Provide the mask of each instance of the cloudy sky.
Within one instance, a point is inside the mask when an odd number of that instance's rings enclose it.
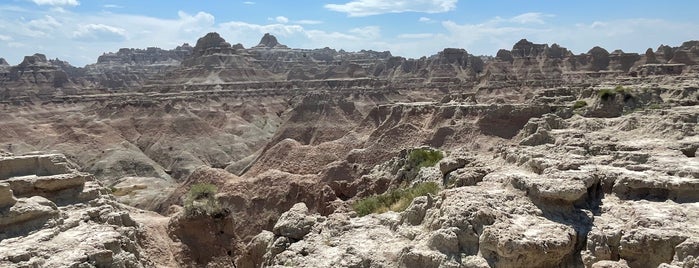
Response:
[[[95,62],[98,55],[124,47],[143,48],[153,46],[169,49],[185,43],[195,44],[198,38],[211,31],[219,32],[230,43],[241,43],[246,47],[255,46],[266,31],[276,35],[281,43],[297,48],[316,48],[329,47],[353,51],[362,49],[389,50],[394,54],[413,58],[431,55],[446,47],[461,47],[476,55],[493,55],[501,48],[510,48],[518,40],[524,38],[537,43],[558,43],[576,53],[583,53],[597,44],[610,50],[619,49],[629,52],[644,52],[647,47],[657,48],[660,44],[679,45],[685,40],[699,40],[699,1],[693,0],[666,2],[638,0],[630,1],[589,0],[583,1],[539,0],[528,1],[522,0],[487,1],[475,0],[284,0],[269,1],[263,0],[236,1],[232,0],[0,0],[0,55],[14,65],[19,63],[26,54],[43,53],[50,58],[60,58],[78,66]]]

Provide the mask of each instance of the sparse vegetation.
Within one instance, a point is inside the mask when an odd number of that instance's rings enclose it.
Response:
[[[405,162],[402,167],[402,177],[403,183],[407,182],[411,182],[417,175],[421,168],[434,166],[437,163],[444,157],[443,153],[441,151],[428,148],[417,148],[412,150],[408,153],[407,158]]]
[[[442,152],[437,150],[428,149],[424,149],[414,149],[409,153],[407,163],[410,167],[414,167],[418,170],[423,167],[429,167],[433,166],[443,158],[444,156]]]
[[[217,217],[223,216],[225,212],[221,207],[215,197],[218,189],[215,185],[207,183],[198,183],[191,186],[185,201],[185,212],[187,216],[207,215]]]
[[[655,103],[654,104],[650,104],[648,107],[648,109],[660,109],[663,107],[659,104]]]
[[[627,92],[628,90],[622,86],[621,85],[617,85],[614,89],[615,92],[621,94],[623,94]]]
[[[422,196],[429,194],[435,194],[438,192],[439,188],[438,184],[434,182],[415,184],[413,187],[405,189],[395,189],[383,194],[368,197],[354,203],[353,208],[361,217],[373,213],[381,213],[389,211],[394,211],[399,212],[406,209],[415,197]]]
[[[579,100],[575,102],[573,106],[573,109],[577,109],[585,107],[588,105],[586,101],[582,100]]]
[[[615,97],[614,96],[616,95],[616,91],[615,91],[611,89],[602,89],[598,91],[598,95],[601,99],[605,101],[610,99]]]

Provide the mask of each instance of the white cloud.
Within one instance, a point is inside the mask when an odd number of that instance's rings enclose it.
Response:
[[[105,8],[123,8],[122,6],[113,4],[106,4],[102,6]]]
[[[0,35],[0,41],[10,41],[14,39],[10,36],[4,35]]]
[[[33,2],[38,5],[42,5],[61,6],[76,6],[80,4],[77,0],[30,0]]]
[[[242,35],[248,34],[252,34],[256,33],[255,38],[259,38],[265,33],[269,33],[274,35],[285,36],[289,36],[294,34],[301,33],[304,31],[303,27],[299,25],[271,24],[267,25],[262,25],[236,21],[221,23],[217,28],[226,33],[230,36],[230,35],[238,37]]]
[[[45,30],[49,30],[57,28],[62,26],[63,25],[59,22],[53,17],[49,15],[45,15],[44,18],[32,20],[27,23],[29,26],[38,29]]]
[[[62,7],[58,6],[55,6],[50,9],[50,11],[53,13],[65,13],[68,11]]]
[[[282,16],[278,16],[274,18],[274,22],[275,21],[279,23],[283,23],[284,24],[289,22],[289,19],[286,17]]]
[[[291,20],[287,17],[283,16],[279,16],[275,17],[271,17],[267,18],[269,20],[267,21],[272,21],[276,23],[285,24],[291,23],[294,24],[308,25],[312,25],[323,24],[323,21],[315,20]]]
[[[458,0],[424,0],[402,1],[367,0],[355,0],[344,4],[327,4],[323,7],[327,9],[339,12],[347,13],[351,17],[358,17],[375,15],[389,13],[418,12],[431,13],[438,13],[447,12],[455,9]]]
[[[421,17],[417,20],[420,22],[431,22],[432,20],[432,19],[425,17]]]
[[[127,40],[126,30],[121,28],[116,27],[103,24],[88,24],[86,25],[81,25],[78,30],[73,32],[73,37],[75,40],[84,41],[113,42]]]
[[[381,37],[380,31],[381,33],[380,27],[376,26],[365,26],[367,27],[354,28],[349,30],[349,32],[366,39],[377,39]]]
[[[203,12],[199,12],[195,15],[191,15],[187,13],[182,11],[178,11],[179,23],[182,31],[187,32],[200,32],[204,29],[212,27],[215,23],[215,17],[209,13]]]
[[[256,2],[248,1],[244,1],[243,4],[248,5],[254,5],[255,3]]]
[[[297,24],[312,25],[323,24],[323,21],[315,20],[295,20],[297,21],[292,21]]]
[[[545,24],[544,18],[548,17],[552,17],[552,15],[549,15],[541,13],[535,12],[530,12],[532,13],[527,13],[521,14],[510,19],[510,21],[521,24]]]
[[[423,39],[430,38],[435,36],[435,34],[429,33],[418,33],[414,34],[402,34],[398,35],[398,38],[407,39]]]

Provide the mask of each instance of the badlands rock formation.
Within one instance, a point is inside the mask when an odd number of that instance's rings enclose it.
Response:
[[[149,248],[162,245],[149,245],[144,236],[157,237],[146,233],[145,229],[130,216],[129,209],[117,202],[90,174],[77,171],[75,166],[62,155],[54,154],[40,155],[8,156],[0,158],[0,249],[0,265],[4,267],[147,267],[166,264],[159,261],[158,256],[149,256]]]
[[[534,44],[524,39],[491,57],[470,55],[465,49],[447,48],[430,57],[407,59],[387,52],[289,48],[267,33],[256,47],[232,45],[217,33],[208,33],[192,46],[185,44],[174,49],[125,49],[102,55],[96,63],[81,68],[37,53],[15,67],[0,63],[0,235],[0,266],[232,267],[298,266],[314,267],[699,267],[699,163],[696,159],[699,92],[699,42],[689,41],[678,47],[663,46],[638,54],[596,47],[577,55],[560,45]],[[352,206],[364,198],[427,182],[439,184],[438,193],[414,198],[404,211],[359,215]],[[441,150],[445,157],[432,167],[414,167],[409,157],[416,148]]]

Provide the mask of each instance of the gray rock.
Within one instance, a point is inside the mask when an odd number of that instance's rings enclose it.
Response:
[[[420,250],[410,247],[404,249],[401,253],[399,257],[399,263],[400,267],[409,268],[438,268],[442,262],[445,258],[445,256],[434,251]]]
[[[304,203],[297,203],[288,211],[282,214],[276,224],[274,225],[273,232],[277,235],[288,237],[297,240],[301,239],[312,230],[311,229],[316,222],[316,218],[308,214],[308,209]]]
[[[446,157],[439,162],[439,169],[441,172],[443,176],[445,176],[451,172],[460,168],[463,168],[469,161],[470,160],[465,158],[459,157]]]
[[[49,200],[43,197],[37,196],[32,196],[34,197],[20,199],[11,207],[3,209],[0,213],[0,238],[9,237],[26,234],[33,231],[41,228],[46,222],[59,216],[59,212],[57,206]]]
[[[436,231],[431,233],[427,241],[427,244],[429,248],[436,250],[448,255],[455,254],[459,254],[459,242],[458,237],[456,233],[460,230],[456,227],[452,227],[447,229],[440,229]]]
[[[432,196],[424,196],[416,197],[408,207],[405,211],[401,212],[401,223],[407,223],[413,225],[419,225],[423,220],[425,216],[426,211],[433,206],[434,201]]]

